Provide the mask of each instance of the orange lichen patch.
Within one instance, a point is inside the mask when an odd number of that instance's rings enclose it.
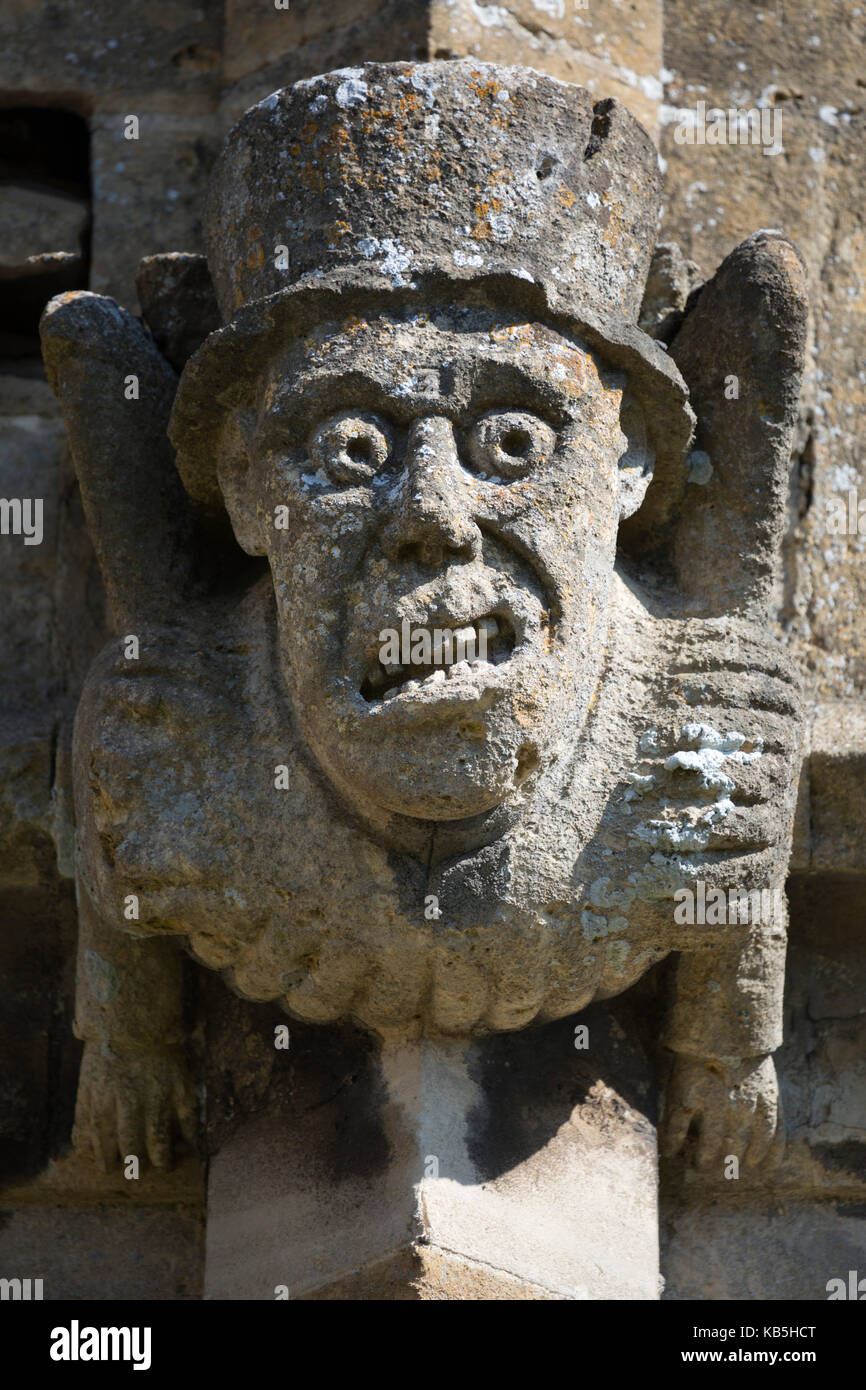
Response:
[[[497,342],[534,342],[535,338],[534,330],[532,324],[520,324],[518,325],[494,325],[489,331],[489,337]]]
[[[327,340],[323,341],[315,337],[305,339],[303,351],[306,359],[316,358],[319,359],[331,351],[332,344]]]
[[[500,211],[503,205],[501,199],[492,199],[488,202],[475,202],[475,215],[478,220],[471,233],[474,238],[483,239],[491,236],[491,230],[488,217],[491,212],[495,213]]]
[[[323,172],[317,167],[311,164],[305,164],[302,168],[299,175],[302,186],[310,191],[320,195],[324,193],[325,188],[325,184]]]
[[[408,123],[407,118],[418,111],[421,104],[418,95],[414,92],[404,94],[397,103],[396,109],[378,108],[365,108],[359,114],[365,135],[374,134],[378,127],[390,123],[395,123],[404,129]],[[404,141],[405,137],[400,133],[399,140]],[[396,135],[392,134],[390,139],[394,139]]]
[[[550,367],[561,364],[564,369],[564,375],[556,378],[559,388],[568,395],[576,397],[585,394],[588,382],[587,365],[585,358],[571,350],[554,348],[550,353],[549,360]]]
[[[513,182],[513,175],[509,168],[501,168],[492,171],[488,176],[488,182],[494,186],[505,183],[509,184]]]
[[[556,191],[557,200],[563,208],[571,208],[576,201],[576,196],[573,191],[564,185],[560,185]]]
[[[246,261],[246,268],[250,270],[258,270],[263,266],[265,257],[261,239],[264,233],[260,227],[251,227],[248,233],[248,238],[251,244]]]
[[[423,171],[427,177],[428,182],[441,182],[442,176],[441,170],[436,162],[429,162],[423,166]],[[438,152],[433,158],[438,159],[439,157]]]
[[[606,245],[613,247],[617,245],[626,230],[624,211],[624,204],[620,201],[615,201],[609,197],[609,193],[605,192],[602,200],[609,213],[609,222],[601,236]]]
[[[488,81],[482,85],[484,75],[479,72],[473,72],[471,77],[478,79],[469,83],[471,90],[475,92],[480,99],[487,97],[492,99],[499,92],[499,84],[493,80]]]
[[[349,224],[344,221],[337,221],[327,230],[328,242],[328,249],[333,249],[338,246],[342,238],[348,234],[351,230]]]
[[[341,325],[341,330],[345,333],[350,335],[369,327],[367,320],[355,315],[345,318]]]
[[[393,113],[385,110],[373,108],[364,108],[359,113],[363,129],[365,135],[369,135],[373,133],[378,126],[383,122],[393,119]]]

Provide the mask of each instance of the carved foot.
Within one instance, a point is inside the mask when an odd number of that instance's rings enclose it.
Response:
[[[105,1171],[134,1155],[144,1167],[148,1162],[159,1169],[171,1168],[178,1134],[189,1144],[195,1144],[196,1118],[194,1087],[181,1049],[173,1048],[128,1054],[113,1053],[105,1044],[86,1042],[78,1087],[73,1143],[79,1154],[92,1155]]]
[[[772,1056],[743,1059],[707,1059],[678,1055],[668,1083],[664,1117],[663,1152],[671,1157],[684,1147],[689,1130],[696,1125],[698,1136],[694,1156],[695,1166],[706,1170],[717,1164],[721,1168],[731,1156],[751,1167],[764,1163],[774,1167],[780,1159],[784,1148],[784,1135],[775,1066]]]

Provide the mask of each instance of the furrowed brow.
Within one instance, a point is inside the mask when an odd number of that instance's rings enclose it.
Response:
[[[276,398],[268,413],[268,419],[276,423],[293,421],[300,417],[308,420],[354,406],[360,410],[381,411],[398,420],[409,420],[421,405],[435,403],[437,409],[448,410],[451,393],[443,393],[440,373],[436,370],[406,362],[391,381],[360,368],[320,372],[306,377],[300,376],[277,392]]]

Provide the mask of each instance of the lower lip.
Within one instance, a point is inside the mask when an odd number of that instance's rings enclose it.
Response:
[[[383,717],[390,712],[422,713],[426,710],[440,710],[445,707],[458,711],[478,709],[479,702],[487,697],[500,697],[504,692],[504,687],[512,673],[516,651],[507,660],[497,665],[488,665],[486,669],[471,668],[468,672],[446,677],[444,681],[419,683],[416,689],[408,690],[402,687],[388,698],[368,704],[358,692],[358,697],[363,703],[364,714],[375,717]]]

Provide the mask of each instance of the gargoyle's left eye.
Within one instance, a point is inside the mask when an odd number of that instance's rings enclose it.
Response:
[[[343,484],[366,484],[387,461],[391,450],[390,432],[386,423],[370,412],[344,411],[323,422],[315,431],[310,442],[311,460],[316,468],[322,468],[333,482]]]
[[[544,421],[526,412],[510,410],[496,410],[483,415],[475,424],[469,435],[468,450],[472,465],[484,475],[512,479],[522,477],[551,458],[556,444],[556,432]]]

